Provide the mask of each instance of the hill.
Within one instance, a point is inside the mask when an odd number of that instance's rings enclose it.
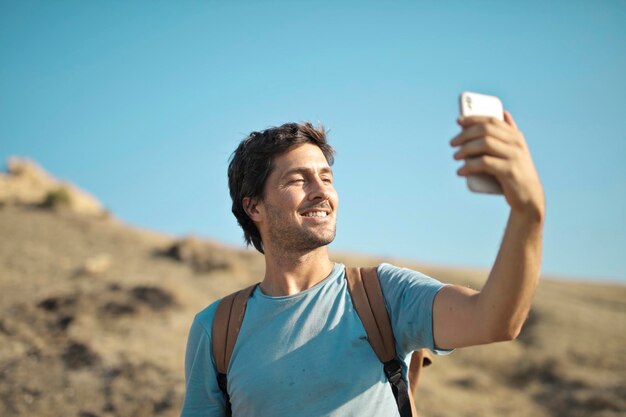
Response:
[[[177,416],[184,392],[183,361],[187,332],[194,314],[219,297],[261,279],[264,272],[263,258],[252,251],[232,248],[213,241],[168,236],[134,228],[106,213],[97,200],[70,184],[59,183],[31,162],[18,160],[0,180],[0,340],[0,416],[133,416]],[[426,370],[417,397],[421,416],[626,416],[626,286],[542,278],[529,319],[517,341],[458,350],[447,357],[436,357],[434,365]],[[455,269],[415,263],[402,260],[333,253],[332,258],[349,266],[374,265],[382,261],[415,269],[447,282],[480,288],[486,277],[487,271]],[[15,187],[15,180],[26,171],[33,178]],[[44,186],[33,177],[46,174],[51,181]],[[41,192],[24,191],[24,187],[41,187]],[[31,198],[17,198],[18,192]]]

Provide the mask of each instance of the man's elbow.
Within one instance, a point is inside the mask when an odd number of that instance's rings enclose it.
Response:
[[[502,325],[495,328],[490,332],[490,342],[503,342],[510,341],[514,340],[520,335],[523,324],[524,323],[507,323],[506,325]]]
[[[520,335],[522,326],[520,325],[518,326],[512,326],[509,328],[507,330],[503,335],[503,340],[501,341],[511,341],[516,339]]]

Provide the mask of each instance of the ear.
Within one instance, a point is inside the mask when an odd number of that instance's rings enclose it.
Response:
[[[249,197],[244,197],[242,200],[242,205],[245,212],[250,217],[253,222],[259,222],[261,219],[261,212],[259,209],[262,204],[260,200],[261,199]]]

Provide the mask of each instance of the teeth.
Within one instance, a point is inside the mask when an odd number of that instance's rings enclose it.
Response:
[[[326,217],[327,215],[327,213],[323,211],[320,211],[316,212],[311,212],[304,215],[306,217]]]

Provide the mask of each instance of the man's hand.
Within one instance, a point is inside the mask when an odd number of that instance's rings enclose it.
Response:
[[[460,146],[458,150],[453,157],[458,160],[465,160],[465,164],[457,171],[458,175],[463,176],[484,173],[494,175],[502,187],[505,198],[512,210],[520,214],[543,217],[545,209],[543,189],[541,184],[524,137],[509,112],[504,111],[504,122],[492,117],[479,116],[459,117],[456,122],[461,126],[462,131],[450,141],[451,146]]]

